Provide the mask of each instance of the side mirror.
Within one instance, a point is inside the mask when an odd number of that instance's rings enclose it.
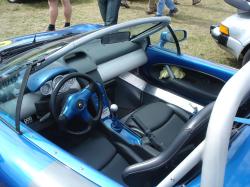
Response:
[[[164,45],[166,42],[175,43],[175,41],[172,35],[169,31],[165,32],[162,32],[161,35],[161,44],[163,41]],[[176,37],[179,42],[184,41],[187,37],[187,31],[183,30],[174,30],[174,33]]]

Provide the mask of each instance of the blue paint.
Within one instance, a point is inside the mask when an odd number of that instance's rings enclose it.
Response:
[[[168,31],[164,31],[166,32],[162,32],[160,37],[160,41],[158,45],[160,48],[164,48],[164,46],[167,42],[171,42],[172,34]]]
[[[20,186],[28,186],[34,176],[40,172],[54,162],[56,161],[50,157],[50,156],[40,149],[33,144],[24,136],[19,135],[12,130],[1,121],[0,122],[0,180],[0,184],[4,186],[11,186],[15,187]],[[11,117],[1,113],[1,117],[3,117],[6,121],[14,123]]]
[[[109,102],[108,97],[105,90],[104,86],[100,83],[97,82],[97,84],[99,87],[101,93],[103,105],[104,110],[105,108],[109,108]],[[92,94],[91,98],[94,104],[96,111],[98,108],[98,98],[96,94],[94,94],[96,93]]]
[[[81,116],[82,119],[87,122],[91,120],[92,117],[87,108],[88,102],[91,97],[92,92],[90,91],[88,87],[86,87],[80,91],[70,95],[66,101],[65,106],[62,112],[62,116],[63,115],[69,120],[75,117],[76,116]],[[78,102],[81,102],[83,105],[82,109],[78,107]]]
[[[56,161],[59,161],[65,165],[78,173],[82,176],[92,181],[99,186],[108,187],[120,187],[121,185],[101,173],[90,166],[59,147],[46,139],[37,133],[26,126],[25,124],[21,123],[21,130],[23,133],[23,135],[18,135],[12,130],[0,121],[0,181],[8,186],[18,187],[19,186],[21,187],[28,186],[36,173],[43,170]],[[0,116],[6,120],[10,125],[14,126],[14,120],[10,116],[0,112]],[[31,169],[34,173],[29,172]]]
[[[102,123],[108,128],[130,144],[135,145],[141,145],[141,140],[139,136],[137,135],[123,124],[117,118],[112,116],[112,114],[110,114],[108,97],[107,96],[104,86],[102,84],[98,83],[98,85],[102,94],[103,100],[103,110],[108,110],[109,114],[109,115],[102,117]],[[96,95],[94,93],[92,96],[92,101],[94,101],[94,104],[97,108],[98,106],[98,99]],[[113,125],[114,125],[115,122],[117,126],[120,126],[115,129]]]
[[[224,183],[224,186],[231,187],[236,187],[249,186],[250,182],[250,151],[249,146],[250,148],[250,127],[246,126],[242,131],[238,137],[234,140],[229,150],[228,157],[228,162],[226,167]],[[196,178],[187,185],[189,187],[196,187],[200,186],[200,176]]]
[[[226,66],[218,64],[195,57],[194,57],[187,55],[181,54],[183,55],[176,55],[178,54],[163,49],[156,46],[151,46],[147,48],[147,52],[148,60],[149,60],[148,65],[157,64],[164,64],[175,65],[186,68],[191,70],[203,72],[204,73],[218,78],[222,80],[226,81],[232,77],[237,71],[238,70],[227,66]]]
[[[61,38],[68,35],[73,35],[87,32],[102,28],[103,26],[99,24],[78,24],[80,25],[76,25],[60,30],[58,30],[54,32],[44,32],[28,35],[17,37],[9,39],[12,43],[9,45],[2,47],[0,47],[0,52],[11,48],[23,45],[31,44],[34,40],[34,37],[36,37],[36,42],[41,42],[49,40],[53,40]]]
[[[110,118],[103,120],[103,124],[108,128],[118,135],[123,139],[129,143],[129,144],[136,145],[141,145],[142,143],[141,144],[141,139],[139,137],[120,122],[118,121],[114,121],[114,120],[111,116]],[[122,127],[118,130],[115,130],[112,126],[113,123],[120,123],[118,124]]]
[[[245,124],[250,125],[250,119],[246,118],[235,117],[234,120],[234,122]]]
[[[36,72],[30,76],[27,85],[28,89],[32,92],[34,92],[38,90],[43,84],[49,80],[50,80],[56,76],[60,74],[69,73],[75,72],[76,70],[75,69],[64,66],[60,67],[51,67],[47,66],[47,67],[40,70]]]

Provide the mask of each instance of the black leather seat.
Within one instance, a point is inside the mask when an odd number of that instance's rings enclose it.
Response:
[[[121,121],[133,130],[138,133],[142,136],[147,136],[151,139],[151,143],[154,147],[160,151],[166,150],[180,132],[187,126],[186,122],[190,119],[190,114],[179,108],[173,105],[160,102],[155,102],[141,107],[135,111],[124,118]]]
[[[165,177],[167,173],[176,167],[178,163],[182,160],[204,139],[208,123],[213,106],[213,103],[208,105],[197,114],[188,120],[189,116],[188,114],[176,107],[159,102],[158,103],[154,103],[144,106],[133,113],[127,118],[127,124],[143,129],[144,133],[148,128],[156,139],[162,148],[161,153],[157,156],[143,162],[128,166],[123,173],[123,180],[130,186],[153,186],[157,184]]]
[[[116,181],[124,185],[126,185],[125,184],[122,179],[122,173],[126,167],[127,167],[132,164],[124,157],[124,156],[120,154],[113,144],[101,133],[97,131],[90,133],[90,135],[86,139],[80,142],[76,145],[70,149],[68,151],[94,168],[100,171]]]

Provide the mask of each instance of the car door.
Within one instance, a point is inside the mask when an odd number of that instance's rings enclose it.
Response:
[[[211,62],[187,55],[181,54],[181,52],[178,40],[184,40],[186,36],[185,32],[180,30],[175,31],[169,26],[164,30],[150,37],[151,44],[147,48],[148,63],[141,68],[141,73],[146,80],[152,84],[163,89],[174,93],[183,97],[187,98],[200,104],[205,105],[215,100],[218,94],[225,83],[236,71],[235,69],[217,64]]]

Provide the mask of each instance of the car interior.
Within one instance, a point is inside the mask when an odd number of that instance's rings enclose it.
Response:
[[[209,118],[213,107],[213,102],[225,82],[221,79],[184,66],[179,66],[171,61],[157,62],[157,57],[149,54],[151,49],[157,47],[150,43],[150,38],[146,36],[143,40],[135,41],[104,41],[100,39],[96,39],[79,47],[47,66],[31,75],[26,88],[30,90],[25,93],[22,104],[21,117],[23,123],[46,138],[97,170],[101,172],[124,186],[155,186],[174,168],[204,139]],[[1,101],[0,107],[10,114],[14,112],[12,105],[16,99],[9,99],[5,102]],[[197,166],[192,172],[187,174],[181,181],[181,183],[189,182],[201,168]],[[172,53],[165,49],[161,49],[161,55]]]

